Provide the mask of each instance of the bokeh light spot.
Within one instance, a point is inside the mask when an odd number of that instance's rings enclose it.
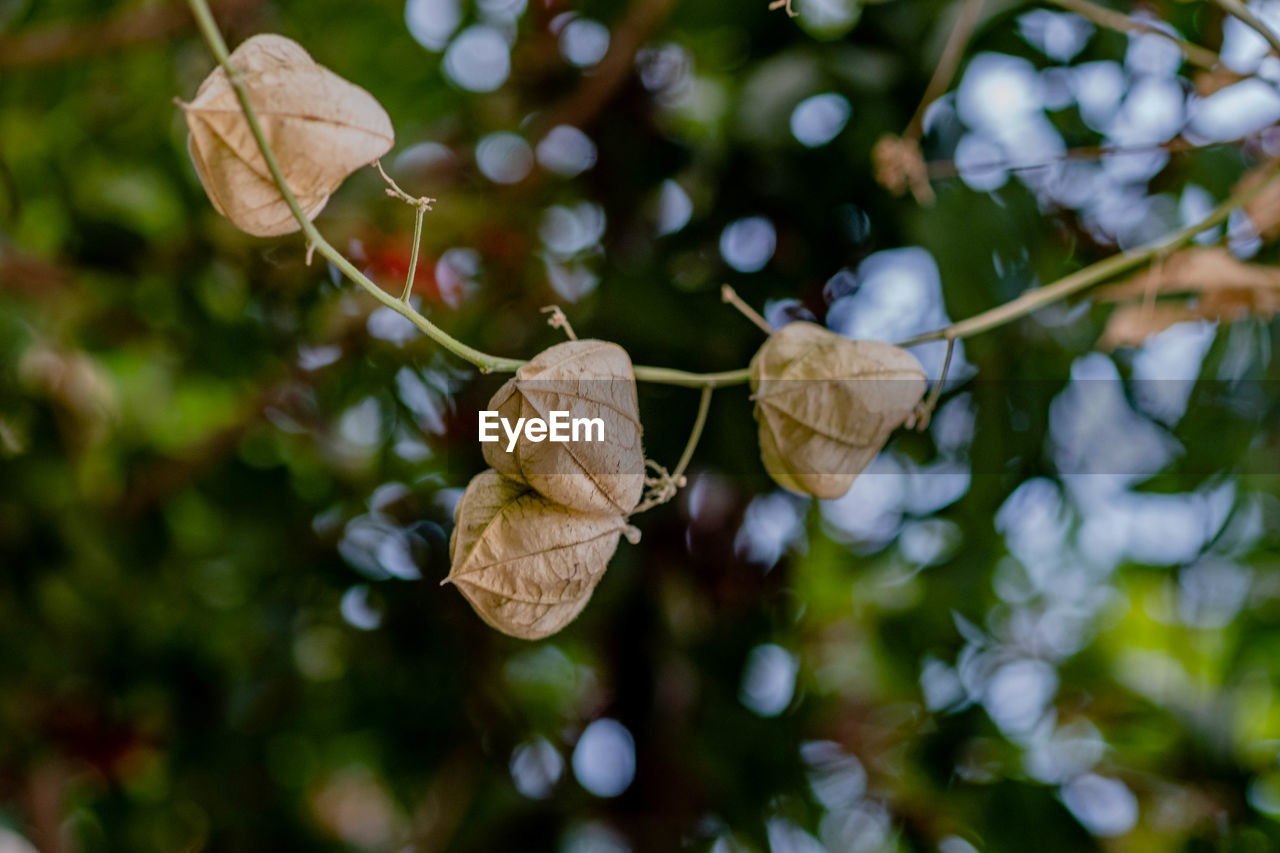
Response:
[[[720,237],[720,248],[721,254],[727,264],[738,272],[751,273],[761,270],[773,256],[776,246],[776,232],[771,220],[762,216],[754,216],[733,221],[726,226]]]
[[[790,119],[791,132],[802,145],[812,148],[824,145],[832,141],[845,127],[851,114],[851,107],[847,99],[836,93],[824,93],[807,98],[799,103],[792,112]]]
[[[572,764],[576,778],[585,789],[599,797],[613,797],[622,793],[631,783],[635,775],[636,761],[634,740],[630,732],[620,722],[606,718],[597,720],[588,725],[579,739],[572,756]]]
[[[534,159],[532,150],[526,141],[518,135],[510,132],[499,132],[485,136],[476,146],[476,163],[482,174],[494,183],[503,184],[512,184],[523,180],[531,171]]]
[[[482,93],[495,91],[505,82],[510,72],[510,55],[507,41],[498,29],[487,25],[475,25],[461,32],[449,46],[444,58],[444,71],[451,80],[463,89]]]

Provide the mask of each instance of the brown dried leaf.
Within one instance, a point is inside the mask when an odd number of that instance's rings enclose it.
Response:
[[[394,145],[394,132],[388,115],[372,95],[321,66],[298,43],[278,35],[257,35],[242,43],[230,56],[231,65],[240,72],[263,130],[275,154],[288,185],[309,218],[314,218],[348,175],[385,154]],[[192,102],[183,106],[190,133],[188,147],[202,183],[215,208],[242,230],[259,237],[293,233],[300,228],[271,177],[225,70],[219,67],[205,79]]]
[[[1108,352],[1123,346],[1140,346],[1149,337],[1177,323],[1203,318],[1200,314],[1185,304],[1164,302],[1147,305],[1135,302],[1117,306],[1109,317],[1104,331],[1097,344],[1098,349]]]
[[[1267,241],[1280,236],[1280,182],[1273,182],[1246,204],[1243,208],[1260,236]],[[1275,172],[1275,159],[1262,164],[1246,173],[1232,190],[1233,195],[1245,192],[1270,178]]]
[[[856,478],[922,400],[927,380],[917,359],[904,349],[876,341],[851,341],[816,324],[794,321],[774,333],[751,361],[750,376],[763,462],[772,479],[785,489],[822,498],[838,498],[847,492]]]
[[[1242,315],[1251,315],[1269,319],[1280,311],[1280,268],[1239,261],[1224,247],[1182,249],[1134,276],[1098,291],[1098,298],[1105,302],[1124,302],[1112,312],[1097,347],[1109,351],[1120,346],[1139,346],[1150,336],[1178,322],[1201,319],[1231,321]],[[1187,296],[1191,299],[1157,301],[1156,296]]]
[[[1180,250],[1124,281],[1098,290],[1098,298],[1102,301],[1123,301],[1155,295],[1186,294],[1205,294],[1217,290],[1243,290],[1280,291],[1280,268],[1249,263],[1238,260],[1227,249],[1219,247],[1197,247]]]
[[[627,352],[616,344],[595,340],[577,340],[554,345],[523,366],[493,397],[488,406],[514,425],[518,417],[548,419],[551,411],[568,411],[571,418],[601,418],[604,422],[604,441],[552,442],[531,442],[522,437],[510,453],[506,439],[481,445],[486,462],[506,477],[528,485],[550,500],[580,511],[610,515],[628,515],[637,505],[644,489],[644,459],[633,368]]]
[[[555,633],[572,621],[585,606],[615,551],[621,534],[635,542],[639,534],[618,515],[606,516],[581,513],[555,503],[490,469],[474,477],[455,509],[456,525],[450,542],[452,566],[448,579],[458,588],[485,622],[506,634],[525,639],[540,639]]]
[[[1218,288],[1202,294],[1196,305],[1197,312],[1207,318],[1227,321],[1231,321],[1247,315],[1252,315],[1269,321],[1280,309],[1280,292],[1274,289],[1252,288]]]

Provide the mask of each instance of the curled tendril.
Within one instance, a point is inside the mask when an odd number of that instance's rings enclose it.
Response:
[[[651,459],[645,459],[646,470],[652,471],[654,475],[644,477],[644,483],[646,490],[645,497],[632,513],[637,514],[667,502],[674,498],[680,489],[686,485],[686,479],[683,474],[672,474],[663,466]]]

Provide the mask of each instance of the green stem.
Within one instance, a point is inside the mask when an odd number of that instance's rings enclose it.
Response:
[[[927,428],[943,392],[955,349],[955,337],[947,337],[947,347],[941,371],[928,397],[918,411],[919,415],[916,419],[915,429],[922,432]]]
[[[728,284],[723,284],[721,289],[722,301],[733,306],[747,319],[763,331],[765,335],[772,335],[775,330],[764,317],[757,312],[747,303],[739,297],[735,290]]]
[[[908,347],[935,340],[970,337],[1006,324],[1048,305],[1079,293],[1151,261],[1186,243],[1205,230],[1224,223],[1233,211],[1247,204],[1278,179],[1280,172],[1274,172],[1270,177],[1230,196],[1202,220],[1179,230],[1146,248],[1118,254],[1081,269],[1050,284],[1026,291],[1011,301],[942,329],[920,335],[899,343],[898,346]]]
[[[418,264],[422,226],[426,208],[425,204],[419,203],[416,208],[415,223],[412,249],[407,277],[401,301],[407,304],[411,297],[416,275],[416,268]]]
[[[1218,55],[1211,50],[1189,42],[1152,24],[1130,17],[1122,13],[1102,6],[1088,0],[1048,0],[1100,26],[1130,35],[1136,33],[1153,35],[1169,40],[1180,48],[1191,63],[1207,70],[1215,68],[1220,62]]]
[[[450,352],[486,372],[513,372],[524,364],[525,360],[499,357],[475,349],[459,341],[431,322],[407,303],[388,294],[366,276],[328,242],[305,214],[288,186],[270,144],[263,131],[240,75],[230,64],[228,49],[205,0],[187,0],[205,40],[220,65],[228,75],[250,129],[274,181],[310,244],[352,281],[385,306],[407,318],[427,336]],[[717,387],[747,382],[748,369],[702,374],[667,368],[637,366],[634,373],[639,381],[693,387]]]
[[[713,391],[713,385],[703,385],[697,414],[684,450],[674,470],[669,474],[660,466],[651,460],[646,460],[646,467],[654,469],[659,476],[653,480],[646,479],[646,485],[650,487],[649,495],[630,512],[631,517],[640,514],[670,501],[684,485],[683,478],[686,470],[691,461],[705,426]]]
[[[411,308],[388,294],[366,276],[328,242],[305,214],[288,185],[273,151],[263,131],[240,74],[230,65],[228,49],[205,0],[189,0],[189,4],[205,40],[228,76],[250,129],[274,181],[308,241],[319,253],[330,261],[348,278],[384,305],[406,317],[426,335],[451,352],[485,371],[515,371],[524,361],[492,356],[461,343]]]
[[[984,0],[965,0],[924,94],[903,135],[907,139],[918,141],[922,138],[924,118],[929,106],[946,92],[976,26]]]
[[[634,373],[638,381],[687,387],[716,388],[745,383],[749,378],[749,368],[713,373],[698,373],[669,368],[642,366],[635,366]]]
[[[699,407],[691,433],[685,448],[671,476],[673,481],[679,483],[693,456],[706,422],[713,390],[712,386],[704,386],[700,398]]]

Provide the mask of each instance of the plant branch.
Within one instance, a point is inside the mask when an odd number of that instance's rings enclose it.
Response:
[[[408,303],[413,291],[419,257],[422,227],[424,216],[427,209],[426,205],[418,205],[415,211],[415,222],[410,261],[404,289],[401,298],[401,302]]]
[[[552,305],[541,308],[539,312],[549,314],[548,321],[548,325],[553,328],[562,329],[565,333],[568,340],[577,342],[578,338],[571,325],[567,317],[558,305]]]
[[[947,347],[941,370],[928,397],[916,410],[908,421],[907,426],[921,432],[927,429],[945,386],[953,356],[956,338],[952,336],[946,336]]]
[[[1233,140],[1197,143],[1180,136],[1163,143],[1136,145],[1095,145],[1070,148],[1055,156],[1028,163],[1012,163],[1008,159],[988,161],[968,167],[975,172],[1000,169],[1012,172],[1020,172],[1043,168],[1065,162],[1095,160],[1110,156],[1130,154],[1144,154],[1160,151],[1171,153],[1192,152],[1233,145],[1269,134],[1274,128],[1269,127]],[[933,180],[958,177],[960,173],[955,160],[931,160],[926,163],[928,177]]]
[[[670,474],[661,466],[651,460],[646,460],[646,467],[654,470],[658,475],[652,478],[646,477],[645,484],[648,488],[648,494],[642,502],[637,505],[630,515],[639,514],[671,500],[685,484],[684,474],[692,458],[705,425],[713,391],[712,386],[703,386],[695,421],[683,452],[675,468]]]
[[[1215,4],[1225,12],[1237,18],[1256,32],[1267,42],[1272,52],[1280,56],[1280,37],[1268,26],[1262,21],[1240,0],[1214,0]]]
[[[431,322],[407,303],[387,293],[365,275],[329,243],[305,214],[288,186],[269,142],[266,137],[239,73],[231,66],[227,47],[205,0],[188,0],[203,36],[218,62],[228,75],[244,115],[273,180],[299,224],[308,243],[352,281],[385,306],[407,318],[428,337],[456,356],[476,366],[483,372],[514,372],[525,360],[495,356],[473,348],[459,341]],[[671,368],[636,366],[634,372],[639,381],[693,387],[717,387],[747,382],[747,368],[716,373],[695,373]]]
[[[733,306],[751,322],[759,328],[767,335],[772,335],[775,331],[770,323],[742,299],[730,285],[724,284],[721,289],[722,301]]]
[[[174,2],[164,5],[134,5],[104,19],[90,22],[60,23],[47,25],[0,38],[0,68],[28,68],[65,62],[89,56],[99,55],[152,42],[159,42],[192,26],[192,20],[184,3]],[[243,18],[261,4],[261,0],[213,0],[219,13],[236,19]]]
[[[244,115],[273,180],[300,226],[309,243],[345,275],[384,305],[406,317],[425,334],[446,349],[484,371],[514,371],[524,361],[489,355],[466,345],[451,336],[404,303],[384,291],[357,268],[325,239],[303,211],[284,177],[274,153],[265,135],[240,74],[231,66],[227,47],[205,0],[188,0],[205,39],[232,85]]]
[[[401,200],[415,208],[415,220],[412,249],[405,285],[401,298],[401,302],[408,303],[412,294],[419,257],[423,219],[427,211],[432,209],[432,205],[435,199],[426,196],[414,197],[405,192],[397,183],[382,167],[380,160],[375,160],[373,166],[388,185],[386,192],[388,196]],[[310,254],[314,246],[308,248],[308,266],[310,262]]]
[[[671,476],[678,485],[682,485],[683,476],[691,460],[705,425],[713,391],[713,387],[707,386],[702,389],[697,415],[686,446]]]
[[[1048,0],[1060,7],[1076,14],[1102,27],[1127,34],[1147,34],[1159,36],[1176,44],[1185,54],[1189,62],[1210,71],[1220,63],[1220,57],[1211,50],[1192,43],[1154,25],[1131,17],[1088,0]]]
[[[918,106],[903,135],[905,139],[919,140],[923,135],[924,116],[929,106],[947,90],[974,30],[983,4],[983,0],[965,0],[933,74]]]
[[[1117,254],[1075,272],[1047,285],[1027,291],[1006,303],[942,329],[914,337],[898,345],[907,347],[935,340],[965,338],[996,328],[1029,314],[1045,306],[1082,292],[1114,277],[1158,258],[1190,240],[1205,230],[1224,223],[1233,211],[1245,205],[1280,178],[1280,171],[1273,171],[1269,177],[1230,196],[1202,220],[1185,227],[1146,248]]]

